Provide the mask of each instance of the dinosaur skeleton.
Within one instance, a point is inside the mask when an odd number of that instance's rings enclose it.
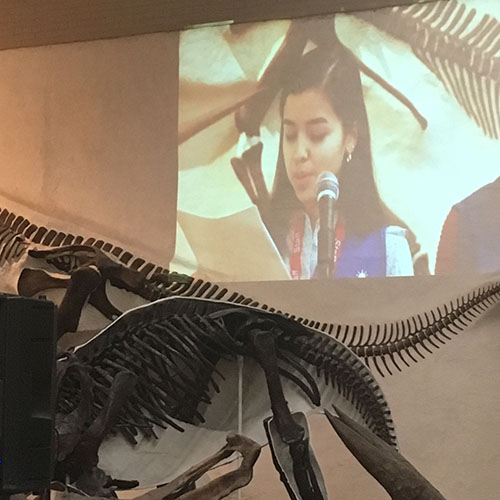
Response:
[[[271,401],[271,406],[281,440],[289,447],[294,463],[294,476],[302,498],[308,498],[308,491],[316,491],[311,479],[315,477],[308,459],[308,449],[303,428],[292,419],[282,390],[278,373],[298,386],[314,405],[321,405],[321,396],[317,384],[309,373],[308,365],[315,368],[328,379],[337,394],[335,403],[354,413],[371,430],[392,446],[396,446],[392,420],[388,406],[374,378],[358,358],[336,340],[281,315],[246,306],[205,299],[171,297],[143,306],[124,314],[90,342],[78,348],[75,353],[82,363],[90,368],[95,387],[94,398],[99,409],[106,400],[115,375],[127,367],[138,377],[136,388],[123,410],[115,429],[134,444],[137,431],[149,436],[155,436],[155,427],[178,426],[171,418],[193,424],[204,423],[202,406],[210,404],[214,394],[218,392],[217,377],[217,363],[222,358],[235,358],[238,354],[253,357],[264,369]],[[59,399],[61,405],[69,409],[79,387],[63,386],[64,397]],[[319,353],[312,346],[322,343],[327,354]]]
[[[38,245],[43,248],[52,247],[63,247],[71,245],[80,245],[102,250],[124,265],[148,277],[155,273],[164,273],[164,268],[155,265],[133,255],[129,252],[107,242],[93,238],[86,238],[51,229],[31,223],[28,219],[14,214],[6,209],[0,209],[0,266],[6,262],[13,263],[25,257],[28,248]],[[74,262],[69,258],[60,262],[61,266],[65,265],[66,269],[74,268]]]
[[[242,355],[256,359],[265,371],[278,432],[283,442],[296,451],[295,475],[302,497],[319,498],[311,485],[314,473],[308,460],[302,428],[293,421],[281,388],[280,379],[295,386],[315,405],[335,404],[392,447],[397,445],[390,410],[373,376],[361,360],[373,365],[381,375],[399,370],[434,350],[465,328],[478,316],[500,300],[500,282],[478,288],[462,298],[403,321],[378,325],[336,325],[295,317],[211,283],[192,279],[172,280],[168,271],[163,270],[148,277],[115,261],[103,250],[81,245],[50,249],[33,248],[25,235],[15,232],[16,224],[1,228],[0,253],[7,261],[25,254],[47,261],[59,269],[75,273],[94,268],[102,278],[148,297],[160,296],[167,297],[124,313],[89,342],[76,349],[76,357],[88,368],[92,384],[92,418],[99,419],[112,395],[116,377],[125,371],[133,372],[136,383],[110,430],[134,444],[138,433],[152,439],[167,426],[182,431],[182,423],[203,424],[205,408],[219,390],[218,381],[222,376],[217,367],[219,361]],[[73,377],[62,379],[58,400],[58,413],[63,420],[78,411],[79,392],[83,385]],[[335,396],[327,401],[324,388],[329,383]],[[6,240],[16,242],[17,251],[7,250]],[[275,351],[277,364],[270,362],[267,353]],[[68,295],[80,292],[69,287]],[[20,220],[12,215],[10,221]]]
[[[100,398],[104,398],[113,374],[125,366],[130,366],[144,377],[140,383],[140,395],[151,394],[151,398],[140,397],[131,402],[117,430],[133,441],[137,431],[154,436],[154,426],[172,425],[165,414],[190,423],[203,423],[202,407],[211,401],[213,394],[217,392],[216,364],[219,357],[232,356],[243,353],[256,356],[256,345],[243,335],[253,324],[273,333],[279,358],[280,374],[286,379],[292,380],[316,404],[319,391],[309,375],[311,368],[333,385],[340,397],[341,405],[347,403],[350,411],[354,408],[363,422],[375,433],[395,444],[391,421],[382,416],[390,417],[384,401],[372,392],[376,386],[360,361],[330,336],[323,333],[320,328],[335,333],[332,324],[328,328],[303,319],[304,324],[314,325],[321,330],[300,325],[280,313],[271,316],[271,323],[264,328],[267,313],[255,307],[237,305],[205,299],[168,298],[127,313],[105,330],[96,338],[76,351],[77,356],[91,367],[99,384]],[[499,300],[499,283],[488,287],[480,288],[457,302],[438,308],[423,316],[428,322],[417,316],[405,322],[370,327],[366,330],[353,328],[350,335],[348,326],[337,328],[337,332],[367,359],[373,358],[379,371],[391,370],[385,360],[378,365],[376,360],[387,358],[400,368],[395,356],[408,366],[406,359],[416,361],[422,356],[421,350],[431,351],[430,347],[436,348],[464,328],[477,316]],[[371,400],[375,413],[366,410],[356,398],[360,394],[365,403]],[[176,384],[164,385],[167,380],[185,383],[187,388]],[[280,410],[273,406],[274,413],[280,415]],[[376,422],[383,422],[378,431]],[[183,403],[178,405],[179,394]]]
[[[282,379],[296,385],[314,405],[328,405],[329,401],[318,381],[322,376],[337,394],[331,401],[394,449],[396,442],[390,410],[375,380],[354,352],[358,351],[367,359],[373,359],[377,370],[391,372],[386,357],[400,370],[397,358],[406,365],[423,357],[421,350],[431,352],[468,325],[478,316],[500,300],[500,282],[478,289],[458,301],[424,314],[427,324],[419,316],[404,322],[361,328],[338,327],[350,348],[322,331],[322,326],[304,319],[302,323],[281,313],[272,313],[259,308],[209,299],[177,297],[166,298],[125,313],[91,341],[77,349],[75,355],[90,369],[96,388],[94,395],[99,409],[107,398],[114,376],[126,367],[138,377],[137,389],[124,409],[114,430],[135,444],[137,432],[149,437],[156,436],[156,429],[171,426],[179,428],[177,420],[195,424],[204,424],[203,408],[211,402],[218,389],[218,360],[243,355],[255,358],[265,370],[273,413],[281,440],[293,450],[294,445],[300,444],[296,464],[304,464],[302,429],[293,426],[289,419],[290,413],[280,387],[272,373],[272,353],[277,352],[278,369]],[[322,498],[311,485],[311,475],[306,462],[303,476],[294,466],[294,474],[300,494],[291,498]],[[70,409],[76,387],[66,386],[64,399],[59,402]],[[334,327],[324,328],[334,333]],[[407,498],[396,495],[392,498]]]
[[[9,256],[3,236],[8,235],[10,241],[16,241],[17,249],[6,263],[11,267],[21,255],[27,257],[29,252],[38,259],[43,259],[62,271],[71,273],[86,263],[100,268],[104,277],[109,277],[112,282],[142,296],[149,301],[172,296],[210,299],[248,306],[283,315],[304,325],[327,334],[348,347],[368,365],[372,362],[379,375],[393,374],[394,369],[401,371],[403,365],[408,366],[444,344],[465,328],[478,316],[498,300],[500,285],[495,283],[477,288],[468,294],[421,314],[396,322],[373,325],[344,325],[317,321],[289,314],[216,284],[174,273],[150,263],[141,268],[138,263],[144,263],[143,259],[133,258],[131,254],[120,249],[121,254],[120,265],[116,266],[116,251],[109,254],[105,249],[115,249],[111,244],[97,241],[94,248],[92,238],[76,237],[44,228],[42,232],[27,220],[4,209],[0,213],[0,257]],[[73,241],[76,245],[42,250],[27,237],[34,232],[41,234],[50,233],[60,235],[58,241]],[[112,267],[115,277],[123,273],[134,277],[126,283],[126,278],[115,279],[107,273],[108,266]],[[17,277],[19,287],[27,286],[25,281],[21,279],[22,270]],[[22,227],[32,227],[32,231],[22,232]],[[54,280],[54,286],[61,287],[60,283]],[[45,289],[41,287],[36,293]],[[131,267],[126,265],[131,261]]]
[[[103,271],[105,267],[106,278],[115,286],[124,287],[148,300],[153,300],[161,297],[162,282],[155,284],[154,276],[161,275],[163,282],[168,275],[182,283],[186,280],[176,273],[170,273],[164,268],[146,261],[117,246],[107,242],[93,238],[86,238],[51,229],[31,223],[28,219],[17,215],[6,209],[0,209],[0,266],[13,267],[17,264],[24,268],[30,255],[36,258],[47,258],[47,262],[59,271],[70,273],[83,265],[88,265],[91,260]],[[59,287],[63,284],[54,280],[51,285],[50,276],[46,276],[47,280],[42,285]],[[33,295],[39,291],[35,288],[30,289],[29,284],[15,285],[26,287]],[[150,289],[141,288],[140,281],[146,279]],[[49,248],[59,248],[58,252],[54,253],[44,254]],[[69,246],[71,251],[65,251]]]
[[[500,22],[487,14],[478,19],[476,9],[467,9],[465,5],[455,0],[449,0],[408,6],[394,7],[389,10],[360,12],[356,16],[372,24],[394,37],[408,43],[416,55],[443,83],[448,91],[454,96],[465,111],[488,136],[494,138],[500,138]]]
[[[113,286],[133,293],[145,301],[149,301],[169,295],[164,285],[176,283],[180,285],[188,283],[193,279],[186,276],[168,272],[164,268],[135,257],[129,252],[104,241],[77,236],[35,225],[22,216],[18,216],[3,208],[0,212],[0,266],[2,270],[2,288],[5,292],[18,293],[24,296],[33,296],[45,290],[56,288],[67,288],[70,292],[61,305],[59,313],[59,336],[68,331],[76,331],[82,307],[87,301],[111,321],[122,313],[108,299],[106,289],[107,281]]]
[[[4,269],[17,263],[21,256],[26,257],[30,254],[51,264],[62,271],[71,273],[83,265],[96,265],[101,271],[103,276],[120,286],[127,286],[127,290],[140,294],[149,301],[171,296],[210,299],[247,306],[281,314],[307,327],[327,334],[349,348],[367,364],[373,363],[376,370],[383,376],[417,361],[451,339],[499,299],[500,284],[496,283],[481,287],[455,300],[434,309],[401,321],[376,325],[346,325],[320,322],[286,313],[213,283],[169,272],[165,269],[150,263],[141,268],[138,263],[144,263],[143,259],[135,258],[128,252],[122,252],[121,265],[116,265],[115,253],[108,254],[105,248],[116,248],[99,240],[93,248],[94,239],[85,239],[52,230],[39,229],[24,218],[18,217],[4,209],[0,213],[0,259],[4,258]],[[58,241],[74,241],[77,245],[43,250],[27,237],[34,232],[41,234],[50,233],[59,235]],[[122,273],[129,274],[134,278],[127,282],[126,278],[114,279]],[[18,287],[26,286],[26,282],[18,275]],[[61,283],[54,281],[54,286],[60,287]],[[30,227],[30,231],[23,231],[23,227]],[[132,259],[130,268],[125,264]],[[107,274],[110,266],[113,273]]]

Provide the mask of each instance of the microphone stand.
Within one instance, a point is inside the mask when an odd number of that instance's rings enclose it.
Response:
[[[323,211],[324,217],[320,217],[319,224],[320,224],[318,234],[318,254],[317,265],[315,273],[315,278],[320,279],[333,279],[335,268],[334,253],[335,255],[335,235],[336,215],[334,211],[328,210]]]

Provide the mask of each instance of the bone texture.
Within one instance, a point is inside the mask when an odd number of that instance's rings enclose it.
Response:
[[[281,374],[293,381],[299,379],[310,389],[304,395],[318,395],[315,380],[305,378],[304,372],[315,370],[330,384],[339,396],[349,402],[366,426],[391,445],[396,446],[394,428],[388,405],[378,385],[370,372],[350,350],[331,337],[283,316],[266,312],[252,307],[204,299],[169,298],[130,311],[114,322],[99,335],[76,350],[75,354],[90,370],[95,386],[95,396],[98,406],[106,400],[114,375],[126,367],[138,376],[137,385],[114,430],[121,433],[133,443],[138,432],[153,437],[156,426],[163,427],[170,425],[180,427],[171,418],[194,424],[204,423],[202,404],[210,404],[218,389],[217,363],[221,358],[236,359],[237,355],[252,356],[252,352],[242,338],[234,336],[247,320],[256,318],[273,323],[277,350],[287,357],[286,368]],[[291,369],[290,358],[297,366],[302,364],[302,369]],[[66,394],[70,394],[74,389],[65,385]],[[287,377],[292,370],[294,377]]]
[[[456,0],[450,0],[395,7],[390,10],[360,12],[356,15],[393,36],[409,44],[415,54],[442,82],[448,91],[454,96],[465,111],[490,138],[500,138],[500,24],[498,20],[488,15],[479,17],[475,9],[469,9]]]

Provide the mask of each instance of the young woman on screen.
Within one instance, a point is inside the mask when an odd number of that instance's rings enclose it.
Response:
[[[303,55],[282,91],[281,104],[282,132],[275,187],[267,220],[268,227],[294,279],[307,279],[316,277],[319,216],[317,197],[317,178],[324,171],[332,172],[339,179],[339,197],[336,204],[335,251],[333,259],[334,277],[375,277],[413,274],[412,258],[407,238],[407,230],[389,222],[396,220],[380,200],[374,180],[369,129],[358,67],[351,55],[340,48],[314,49]]]

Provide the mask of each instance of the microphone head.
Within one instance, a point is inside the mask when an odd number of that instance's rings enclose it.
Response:
[[[318,201],[325,196],[334,200],[338,200],[339,194],[339,182],[336,176],[332,172],[328,171],[323,171],[325,172],[320,173],[316,181],[317,193],[317,201]]]

